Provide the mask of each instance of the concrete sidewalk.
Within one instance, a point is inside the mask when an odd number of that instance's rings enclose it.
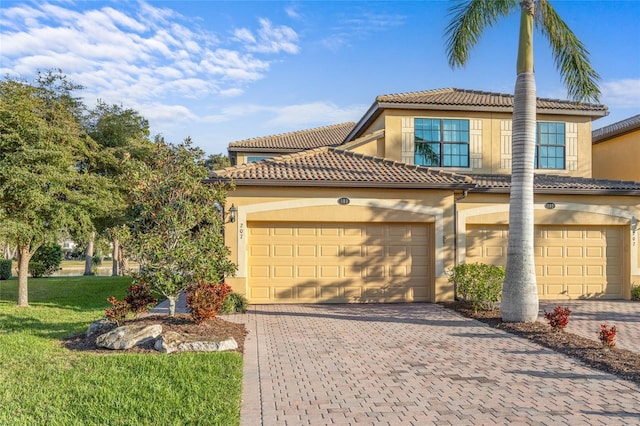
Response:
[[[223,316],[226,320],[244,323],[250,332],[245,343],[241,425],[276,425],[369,424],[374,425],[481,424],[587,424],[591,425],[640,424],[640,386],[587,367],[572,359],[520,338],[463,317],[438,305],[415,304],[364,305],[255,305],[247,314]],[[595,338],[601,321],[620,327],[619,345],[639,351],[640,333],[640,303],[619,301],[611,302],[579,301],[577,305],[561,304],[574,310],[569,331]],[[546,303],[540,307],[550,310],[557,304]]]

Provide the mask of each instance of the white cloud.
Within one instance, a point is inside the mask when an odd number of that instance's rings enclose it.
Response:
[[[601,84],[601,89],[603,97],[603,102],[610,108],[636,108],[640,111],[640,79],[622,79],[620,80],[608,81]]]
[[[360,118],[367,107],[366,105],[352,105],[344,107],[340,107],[331,102],[320,101],[311,103],[294,105],[270,109],[275,116],[267,121],[268,124],[275,126],[282,126],[284,125],[298,129],[334,124],[351,121],[356,121]]]
[[[298,35],[293,29],[287,26],[281,26],[273,27],[271,23],[268,19],[260,19],[260,26],[256,36],[249,30],[245,28],[238,29],[234,31],[235,37],[240,41],[244,42],[247,50],[251,52],[264,53],[278,53],[283,52],[291,54],[297,54],[300,50],[298,44]]]
[[[160,111],[162,102],[170,102],[166,110],[185,116],[175,104],[189,105],[191,99],[218,96],[229,97],[243,93],[247,84],[263,78],[274,59],[266,55],[298,53],[297,34],[289,27],[272,25],[270,21],[260,20],[258,28],[238,30],[234,39],[223,40],[209,30],[201,28],[189,19],[166,7],[158,7],[142,2],[104,6],[89,2],[87,10],[75,9],[75,3],[12,4],[11,8],[4,6],[0,20],[0,35],[3,43],[0,52],[1,71],[11,75],[34,76],[38,70],[59,68],[74,81],[87,87],[86,98],[89,105],[98,97],[109,103],[153,105],[152,111]],[[256,52],[263,54],[260,58],[255,57]],[[226,29],[220,28],[219,33],[225,33]]]

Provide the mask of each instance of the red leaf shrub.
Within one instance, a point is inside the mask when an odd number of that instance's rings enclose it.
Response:
[[[568,324],[568,318],[572,311],[568,308],[563,308],[560,306],[556,306],[552,312],[545,311],[544,315],[548,322],[551,327],[558,331],[562,331]]]
[[[231,287],[225,283],[217,284],[202,282],[198,282],[189,288],[186,299],[187,305],[191,310],[191,314],[193,321],[197,324],[202,323],[216,316],[221,309],[226,298],[232,291]]]
[[[130,310],[129,304],[125,300],[121,301],[112,296],[107,299],[108,302],[112,304],[112,308],[105,308],[105,314],[106,318],[115,323],[119,325],[125,320],[127,314]]]
[[[601,329],[599,335],[599,339],[603,346],[607,348],[612,348],[616,345],[615,341],[615,337],[617,332],[616,326],[613,326],[609,329],[606,324],[601,324]]]
[[[141,282],[139,284],[135,284],[128,287],[125,300],[129,305],[130,310],[135,314],[147,312],[149,308],[157,303],[157,299],[152,296],[149,283]]]

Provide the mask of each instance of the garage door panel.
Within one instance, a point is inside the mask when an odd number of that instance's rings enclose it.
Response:
[[[428,245],[431,241],[429,225],[401,224],[385,224],[249,223],[249,291],[252,303],[333,302],[410,301],[417,297],[421,300],[429,300],[429,287],[432,282]]]
[[[546,225],[536,227],[534,252],[536,265],[536,273],[540,297],[549,299],[565,297],[578,298],[591,297],[622,298],[623,267],[622,228],[614,226],[556,226]],[[467,263],[480,262],[505,266],[508,241],[507,226],[499,225],[470,225],[467,230]],[[505,255],[499,255],[501,249]]]

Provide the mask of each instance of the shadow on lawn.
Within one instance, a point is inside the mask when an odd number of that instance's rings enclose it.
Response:
[[[19,333],[26,332],[34,336],[58,339],[63,338],[78,332],[84,330],[88,327],[88,323],[84,322],[67,322],[43,321],[36,318],[23,316],[13,315],[5,313],[0,313],[0,334],[13,333]]]

